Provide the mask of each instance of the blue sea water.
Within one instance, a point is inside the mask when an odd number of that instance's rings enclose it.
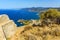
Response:
[[[38,15],[37,14],[36,16],[37,12],[31,12],[23,10],[0,10],[0,14],[7,14],[11,20],[15,20],[13,21],[18,25],[16,26],[21,26],[23,25],[17,22],[19,19],[31,20],[29,19],[39,19]]]

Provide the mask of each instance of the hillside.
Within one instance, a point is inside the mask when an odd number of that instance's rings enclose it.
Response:
[[[11,40],[60,40],[60,25],[54,24],[53,25],[47,26],[41,27],[43,26],[30,26],[32,25],[25,26],[21,28],[22,27],[18,28],[18,29],[16,33],[12,38],[11,36]]]
[[[49,9],[50,8],[38,7],[33,7],[31,8],[24,8],[20,9],[23,10],[33,12],[37,12]]]
[[[29,22],[29,21],[21,21],[22,23],[25,24],[24,26],[21,27],[18,27],[17,31],[16,31],[15,35],[11,37],[11,40],[60,40],[60,12],[58,10],[55,10],[55,9],[50,9],[42,13],[40,16],[41,18],[39,20],[32,20],[32,22],[28,23],[27,22]],[[57,14],[55,15],[55,14]],[[57,19],[57,18],[59,18]],[[53,20],[54,19],[54,20]],[[27,24],[26,23],[27,23]]]
[[[24,8],[20,9],[23,10],[33,12],[38,12],[47,10],[51,8],[54,9],[56,9],[60,10],[59,6],[58,9],[57,7],[53,8],[55,7],[32,7],[30,8]]]

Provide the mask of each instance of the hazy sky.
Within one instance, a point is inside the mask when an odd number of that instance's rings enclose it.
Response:
[[[60,7],[60,0],[0,0],[0,9],[9,9],[20,8],[33,7]]]

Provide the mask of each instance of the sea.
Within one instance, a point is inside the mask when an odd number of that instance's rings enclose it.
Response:
[[[0,10],[0,15],[3,14],[7,14],[11,20],[12,20],[18,25],[16,26],[20,26],[24,25],[18,22],[17,21],[21,19],[28,20],[35,19],[33,20],[39,19],[39,18],[38,14],[37,16],[38,12],[34,12],[26,10]]]

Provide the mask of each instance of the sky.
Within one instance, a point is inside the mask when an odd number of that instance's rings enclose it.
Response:
[[[0,0],[0,9],[16,9],[23,8],[36,7],[60,7],[60,0]]]

